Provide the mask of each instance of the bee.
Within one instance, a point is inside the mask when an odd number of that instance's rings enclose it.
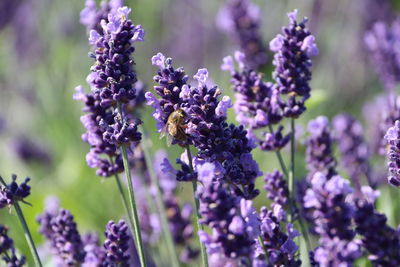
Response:
[[[167,133],[169,138],[167,140],[169,146],[171,143],[173,138],[180,141],[185,141],[187,138],[186,134],[184,130],[187,126],[184,124],[186,116],[185,112],[181,109],[178,109],[170,114],[167,120],[165,132]]]

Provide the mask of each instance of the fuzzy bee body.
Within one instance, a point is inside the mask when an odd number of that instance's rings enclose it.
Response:
[[[168,145],[170,145],[172,141],[171,138],[181,141],[185,141],[187,138],[187,136],[184,129],[186,128],[185,121],[186,116],[185,112],[181,109],[178,109],[170,114],[167,120],[165,132],[167,133],[168,137]]]

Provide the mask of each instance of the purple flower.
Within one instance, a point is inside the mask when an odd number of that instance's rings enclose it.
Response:
[[[44,164],[48,164],[52,161],[48,151],[44,147],[25,136],[17,136],[12,142],[12,148],[19,159],[25,163],[31,163],[36,162]]]
[[[95,0],[85,0],[85,8],[81,11],[80,16],[80,23],[86,27],[88,32],[91,30],[101,31],[101,26],[100,24],[102,20],[108,20],[108,14],[116,12],[118,8],[122,7],[123,3],[123,0],[117,0],[103,1],[100,6],[98,10]]]
[[[278,34],[276,38],[271,41],[270,45],[270,49],[275,52],[273,63],[275,69],[273,76],[276,82],[277,90],[282,94],[288,94],[288,98],[283,112],[284,116],[295,118],[302,114],[305,110],[304,102],[309,98],[311,89],[309,85],[311,78],[311,61],[310,57],[318,54],[318,50],[315,43],[315,39],[306,27],[307,18],[303,19],[301,22],[297,22],[297,9],[293,12],[288,14],[290,22],[289,26],[283,28],[282,34]]]
[[[151,64],[160,68],[160,69],[164,69],[165,67],[165,59],[166,59],[164,55],[163,54],[159,52],[160,53],[158,53],[152,57],[151,62],[153,63]]]
[[[276,170],[275,171],[271,173],[267,173],[264,179],[265,184],[264,188],[267,192],[267,197],[274,203],[276,203],[282,206],[286,205],[288,201],[289,193],[288,187],[285,179],[283,175],[280,171]]]
[[[382,21],[379,21],[372,25],[371,29],[365,33],[364,40],[367,49],[371,57],[371,61],[382,83],[386,89],[391,90],[400,82],[400,51],[398,47],[400,43],[400,34],[398,29],[400,25],[400,19],[393,20],[392,26]]]
[[[356,202],[356,209],[354,219],[356,226],[356,231],[361,237],[362,245],[369,252],[368,258],[374,266],[399,266],[400,262],[400,255],[398,252],[400,249],[400,232],[387,225],[387,219],[385,215],[378,212],[374,207],[372,203],[360,200],[361,201]]]
[[[84,262],[86,254],[82,240],[77,228],[74,218],[68,210],[61,209],[55,212],[46,210],[44,214],[38,216],[37,220],[40,225],[40,231],[50,243],[54,254],[59,258],[64,265],[69,266],[73,266]]]
[[[14,173],[12,176],[12,182],[8,184],[6,184],[4,180],[0,176],[0,209],[3,208],[10,206],[16,202],[16,201],[20,201],[24,202],[25,200],[24,199],[30,195],[30,189],[31,189],[28,183],[31,179],[29,177],[25,178],[25,181],[19,185],[16,181],[17,177]]]
[[[320,240],[320,246],[316,248],[313,254],[311,261],[317,263],[316,267],[317,266],[325,267],[326,266],[353,266],[353,262],[363,255],[362,254],[358,240],[349,241],[341,239],[337,237],[332,238],[326,237],[322,237]]]
[[[264,134],[264,140],[260,140],[260,148],[265,151],[276,151],[281,149],[286,146],[286,145],[290,140],[290,133],[286,135],[282,135],[283,127],[284,126],[279,126],[277,130],[275,132],[269,133],[268,132]]]
[[[147,93],[148,104],[153,106],[156,110],[153,114],[159,126],[158,130],[166,132],[172,137],[172,143],[184,146],[193,144],[198,150],[197,158],[204,161],[220,163],[226,171],[233,175],[225,175],[226,179],[230,179],[234,184],[243,186],[242,194],[247,198],[252,198],[257,195],[254,184],[255,179],[260,173],[257,166],[247,156],[253,147],[247,137],[247,133],[242,126],[228,125],[226,115],[231,102],[228,97],[219,98],[221,93],[216,86],[210,87],[206,84],[209,72],[205,69],[200,69],[195,77],[198,81],[198,87],[191,86],[187,84],[188,77],[182,68],[174,69],[171,64],[172,60],[168,58],[164,62],[165,68],[160,69],[154,79],[159,85],[155,86],[156,93],[162,98],[158,100],[153,94]],[[178,171],[177,178],[183,181],[191,181],[195,179],[195,173],[191,172],[189,166],[180,160],[176,162],[181,165],[182,171]],[[174,120],[179,115],[179,127],[169,121]],[[249,162],[251,169],[244,166]],[[158,54],[157,58],[164,58]],[[170,115],[175,118],[170,119]]]
[[[99,239],[97,235],[98,234],[89,233],[82,236],[82,241],[84,246],[84,250],[86,255],[82,267],[101,267],[105,259],[105,251],[103,247],[99,245]]]
[[[352,264],[354,260],[361,256],[359,245],[353,241],[355,233],[352,228],[351,221],[354,214],[353,206],[346,202],[346,198],[352,191],[348,182],[337,175],[330,178],[322,173],[318,172],[313,175],[311,182],[311,186],[306,192],[304,199],[304,207],[311,210],[312,219],[315,225],[315,232],[320,235],[319,245],[314,252],[314,256],[313,260],[317,262],[322,266],[327,266],[345,264]]]
[[[333,138],[330,131],[328,119],[326,117],[320,116],[315,119],[310,121],[308,125],[308,131],[310,134],[306,142],[306,156],[307,168],[309,172],[308,176],[311,177],[317,172],[322,172],[329,177],[336,174],[336,162],[333,156],[332,149]]]
[[[204,86],[205,84],[206,86],[206,82],[208,78],[208,70],[204,68],[203,69],[199,69],[197,73],[192,77],[197,81],[198,81],[200,87]]]
[[[365,142],[363,135],[364,131],[361,123],[351,116],[344,114],[336,116],[333,121],[333,126],[336,134],[335,138],[337,141],[341,154],[341,162],[347,171],[354,184],[359,190],[361,185],[360,178],[363,174],[366,176],[371,186],[370,177],[370,167],[368,162],[369,154],[368,146]]]
[[[231,81],[233,91],[234,89],[236,101],[234,107],[237,117],[238,122],[252,129],[258,129],[273,124],[279,123],[283,117],[284,102],[280,98],[279,92],[274,87],[272,83],[263,81],[263,74],[251,69],[244,63],[240,59],[242,54],[237,52],[235,55],[236,60],[239,64],[239,70],[236,70],[231,57],[225,58],[224,61],[228,60],[230,62],[230,66],[222,65],[221,67],[226,70],[229,70],[232,76]]]
[[[111,221],[107,224],[105,233],[106,239],[104,242],[104,247],[106,251],[106,258],[104,262],[105,266],[129,266],[130,255],[128,254],[129,244],[129,240],[130,238],[128,233],[129,229],[126,223],[122,219],[117,223]]]
[[[287,224],[286,229],[286,233],[282,228],[281,221],[273,212],[269,210],[265,207],[262,207],[259,215],[261,222],[261,237],[263,241],[263,245],[266,249],[268,253],[268,262],[274,266],[301,266],[301,261],[295,257],[296,252],[298,251],[298,247],[293,240],[293,239],[300,234],[295,230],[291,224]],[[262,252],[257,256],[260,258],[265,258],[264,252]]]
[[[88,165],[93,168],[97,168],[97,175],[107,177],[123,171],[122,159],[118,147],[122,145],[135,145],[142,139],[137,127],[141,122],[131,115],[132,111],[144,102],[144,84],[137,81],[136,73],[133,68],[134,62],[131,55],[134,51],[133,42],[142,41],[144,33],[141,26],[135,26],[128,18],[130,10],[126,7],[121,7],[122,1],[113,0],[108,3],[104,3],[101,11],[97,11],[94,1],[87,1],[87,6],[80,16],[90,22],[99,14],[103,17],[105,12],[107,16],[101,21],[101,29],[93,29],[90,33],[89,42],[95,47],[95,52],[90,55],[96,62],[93,66],[87,80],[92,90],[89,94],[85,94],[82,87],[77,87],[74,99],[83,101],[85,105],[84,112],[89,113],[80,118],[87,131],[81,138],[90,145],[91,149],[86,158]]]
[[[8,235],[8,228],[0,223],[0,256],[6,265],[6,266],[13,267],[21,267],[25,265],[26,263],[26,258],[23,256],[18,257],[14,246],[14,242]]]
[[[398,119],[393,126],[387,130],[387,132],[384,138],[386,139],[389,146],[389,148],[387,156],[389,161],[388,166],[389,172],[388,181],[391,185],[399,187],[400,185],[400,149],[399,151],[400,143],[400,122]]]
[[[258,69],[267,63],[267,50],[263,42],[261,34],[259,29],[261,24],[260,20],[259,7],[257,6],[249,0],[230,0],[221,10],[218,17],[218,22],[219,26],[232,35],[240,49],[244,52],[247,65],[254,69]]]
[[[229,187],[225,184],[216,180],[218,173],[214,173],[214,181],[210,182],[211,173],[217,169],[209,164],[202,168],[206,170],[200,170],[199,173],[203,176],[199,176],[199,181],[203,182],[203,187],[199,187],[198,196],[200,204],[201,223],[209,226],[213,230],[211,235],[204,232],[200,232],[200,239],[206,246],[209,254],[222,253],[228,258],[237,259],[243,257],[250,257],[251,253],[251,247],[254,243],[255,234],[257,231],[257,225],[254,225],[253,210],[246,202],[240,202],[245,200],[231,193]],[[237,209],[238,205],[241,205],[241,212],[238,216]],[[251,201],[248,203],[251,205]]]
[[[106,127],[103,125],[114,125],[114,119],[113,112],[110,108],[105,108],[100,105],[101,100],[98,92],[85,94],[82,87],[79,85],[76,89],[77,92],[73,98],[84,102],[85,106],[82,110],[88,114],[81,117],[81,121],[87,131],[82,136],[83,141],[87,142],[91,147],[90,152],[85,156],[89,167],[98,169],[96,172],[97,175],[107,177],[123,171],[122,159],[115,143],[109,142],[112,140],[105,140],[103,137],[106,132]]]
[[[215,112],[217,116],[223,117],[227,117],[227,110],[231,107],[232,107],[231,101],[229,97],[228,96],[224,96],[217,106]]]
[[[93,80],[93,91],[99,90],[101,101],[100,103],[102,107],[115,106],[119,103],[126,103],[135,98],[135,89],[133,85],[137,80],[136,74],[133,68],[133,59],[131,55],[134,51],[133,43],[138,40],[133,37],[139,32],[141,36],[142,29],[141,26],[135,26],[131,20],[127,19],[130,10],[125,7],[119,7],[117,13],[108,13],[108,22],[104,20],[102,22],[103,31],[102,38],[96,42],[96,50],[93,56],[96,61],[91,70],[96,74],[96,79]]]
[[[157,99],[153,93],[146,93],[147,104],[152,106],[154,109],[153,116],[157,123],[157,127],[158,131],[169,135],[172,127],[168,122],[169,117],[173,114],[172,116],[181,116],[176,119],[183,120],[183,124],[187,124],[186,114],[182,113],[184,106],[188,105],[188,98],[181,96],[182,91],[187,94],[188,88],[185,86],[188,78],[183,68],[174,69],[172,65],[172,58],[166,58],[163,54],[159,53],[152,57],[152,64],[159,67],[157,74],[153,79],[158,85],[154,87],[156,94],[162,99]],[[172,136],[172,145],[177,143],[184,146],[191,143],[189,136],[187,136],[185,132],[182,133],[178,132]]]

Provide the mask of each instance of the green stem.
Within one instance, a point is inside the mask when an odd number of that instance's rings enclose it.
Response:
[[[130,229],[131,232],[133,237],[135,235],[134,230],[134,224],[131,213],[129,209],[128,201],[127,200],[119,177],[118,174],[115,174],[115,179],[117,186],[118,190],[120,194],[123,205],[128,217],[128,222]]]
[[[33,240],[30,232],[25,219],[22,211],[19,205],[18,201],[12,201],[14,202],[13,204],[19,219],[24,231],[24,234],[30,249],[36,266],[41,267],[42,267],[42,263],[41,262],[38,254]]]
[[[288,181],[289,186],[288,187],[289,191],[289,195],[290,217],[289,221],[292,221],[292,215],[293,209],[296,210],[295,206],[296,206],[295,202],[293,198],[294,192],[293,185],[294,187],[293,177],[294,179],[294,167],[295,167],[294,163],[295,145],[294,147],[295,142],[294,119],[292,119],[291,124],[291,160],[292,164],[291,165],[291,169],[290,173],[288,173],[287,168],[281,154],[279,150],[276,153],[279,162],[283,173]],[[299,223],[300,229],[304,238],[306,246],[308,251],[311,251],[311,244],[308,232],[305,227],[304,222],[302,218],[299,218]],[[269,129],[272,134],[274,133],[273,129],[271,125],[269,125]]]
[[[261,235],[259,235],[258,238],[258,240],[261,246],[262,247],[265,254],[265,260],[268,265],[269,261],[268,255],[269,257],[268,251],[262,239]]]
[[[128,160],[127,149],[125,145],[121,145],[121,151],[126,178],[128,182],[128,188],[129,200],[131,212],[131,214],[133,218],[133,224],[135,236],[140,262],[142,267],[146,267],[147,266],[141,234],[140,230],[140,226],[138,217],[137,210],[134,193],[132,181],[129,164]]]
[[[121,145],[120,148],[122,156],[124,168],[125,173],[128,184],[128,189],[129,201],[133,223],[133,227],[135,235],[135,239],[139,257],[140,262],[142,267],[147,267],[146,259],[140,229],[140,225],[137,210],[135,198],[132,181],[127,151],[127,147],[125,145]],[[125,120],[123,114],[122,108],[122,104],[118,102],[118,110],[122,124]]]
[[[148,169],[152,184],[154,184],[156,188],[157,192],[156,197],[156,202],[160,212],[161,223],[166,240],[168,249],[172,260],[172,266],[176,267],[180,266],[178,257],[175,249],[174,242],[167,218],[167,214],[165,204],[162,198],[162,191],[154,168],[149,149],[149,140],[146,135],[143,128],[141,126],[144,137],[142,140],[142,146],[145,157],[146,164]]]
[[[282,156],[280,150],[277,150],[276,153],[276,155],[281,166],[282,171],[286,177],[287,179],[288,177],[288,173],[287,168],[284,161]],[[269,125],[269,129],[272,135],[273,133],[274,135],[274,129],[273,131],[272,125]]]
[[[204,231],[204,227],[200,222],[201,215],[200,212],[200,203],[197,197],[196,198],[197,185],[196,181],[192,181],[193,195],[194,200],[196,209],[196,221],[198,229]],[[203,266],[208,267],[208,258],[207,254],[206,249],[203,243],[200,241],[201,254],[202,258]],[[186,149],[190,168],[193,173],[194,171],[192,160],[192,157],[189,146],[187,146]]]
[[[294,186],[295,166],[295,121],[292,117],[291,122],[291,158],[290,156],[291,162],[291,167],[289,173],[288,179],[289,199],[289,204],[291,208],[291,212],[289,215],[289,222],[293,223],[293,207],[294,201],[293,203]]]

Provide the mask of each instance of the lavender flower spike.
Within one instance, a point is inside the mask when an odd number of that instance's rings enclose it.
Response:
[[[310,135],[306,142],[306,156],[307,168],[309,172],[308,176],[310,179],[317,172],[322,172],[330,177],[336,174],[336,162],[333,156],[332,148],[333,142],[333,138],[329,126],[329,122],[327,118],[322,116],[320,116],[315,119],[310,121],[308,124],[308,131]]]
[[[349,115],[345,114],[339,114],[333,120],[333,124],[336,135],[335,138],[336,139],[341,153],[342,163],[350,176],[357,190],[361,190],[361,183],[360,179],[363,174],[367,179],[370,183],[370,167],[368,162],[369,154],[368,146],[364,139],[363,133],[364,131],[361,123]]]
[[[220,174],[215,164],[211,163],[205,163],[197,167],[199,175],[199,180],[203,185],[202,189],[199,187],[198,195],[200,202],[201,223],[209,226],[212,230],[212,235],[202,231],[199,232],[201,242],[205,244],[210,255],[215,254],[223,254],[228,258],[238,260],[243,257],[248,259],[251,255],[252,247],[258,234],[259,223],[254,214],[254,210],[251,206],[252,201],[246,200],[231,193],[229,188],[226,183],[223,183],[223,179],[217,181]],[[240,206],[240,210],[236,209]]]
[[[304,18],[301,22],[297,22],[297,10],[288,14],[290,25],[282,29],[282,34],[278,34],[277,37],[270,42],[270,48],[275,54],[273,62],[275,69],[273,76],[276,82],[277,90],[283,94],[288,94],[288,99],[284,111],[284,116],[296,118],[305,111],[304,103],[310,96],[311,89],[309,83],[311,79],[311,57],[318,55],[318,49],[315,42],[315,38],[306,27],[307,18]]]
[[[311,179],[311,188],[307,189],[304,199],[304,207],[312,210],[312,218],[315,224],[315,231],[320,235],[319,246],[314,250],[313,260],[317,262],[322,266],[350,266],[361,254],[360,247],[357,241],[353,240],[355,233],[351,226],[351,223],[354,212],[353,207],[344,200],[352,191],[348,182],[341,177],[336,175],[330,178],[326,175],[317,171]]]
[[[9,207],[14,204],[15,204],[16,201],[24,201],[24,199],[30,195],[30,187],[28,183],[31,179],[27,177],[23,183],[19,184],[16,181],[17,177],[14,173],[14,175],[12,175],[12,182],[9,184],[5,184],[5,182],[0,176],[0,209],[2,208]]]
[[[86,26],[88,32],[91,30],[101,31],[101,26],[100,24],[102,20],[107,20],[108,14],[116,12],[118,8],[122,7],[123,3],[123,0],[118,0],[102,1],[100,5],[99,9],[97,9],[96,0],[85,0],[85,8],[81,11],[80,16],[80,23]]]
[[[18,257],[14,246],[14,242],[8,235],[8,228],[5,226],[0,224],[0,259],[4,261],[5,265],[3,266],[16,267],[21,267],[25,265],[26,263],[26,258],[23,256]]]
[[[371,56],[371,61],[382,83],[386,89],[391,90],[400,82],[400,73],[399,52],[398,47],[400,43],[400,35],[398,29],[400,25],[400,19],[395,19],[391,26],[386,23],[388,22],[379,21],[374,24],[369,31],[367,31],[364,37],[365,45]]]
[[[59,257],[61,262],[67,266],[74,266],[83,263],[86,255],[81,237],[78,231],[74,218],[68,210],[62,209],[56,212],[50,210],[41,215],[36,219],[41,226],[41,232],[50,242],[54,254]]]
[[[129,266],[130,255],[127,253],[129,246],[129,240],[130,238],[128,234],[128,227],[126,223],[122,220],[117,223],[111,221],[107,224],[105,233],[106,239],[104,243],[104,247],[106,251],[106,260],[105,266],[118,266],[125,267]]]
[[[276,170],[275,171],[271,173],[267,173],[264,179],[265,184],[264,188],[267,192],[267,197],[274,203],[276,203],[282,206],[284,206],[288,203],[289,191],[286,181],[283,175],[280,171]]]
[[[240,50],[244,52],[247,66],[248,65],[253,69],[259,69],[267,63],[267,49],[263,42],[260,30],[260,11],[258,6],[257,6],[249,0],[229,0],[227,4],[223,7],[219,13],[218,20],[217,22],[221,28],[229,32],[238,44]]]
[[[400,187],[400,122],[398,119],[393,126],[389,128],[384,138],[387,140],[389,147],[388,154],[388,158],[389,164],[388,162],[389,172],[388,181],[392,186]]]
[[[400,265],[400,256],[399,252],[400,248],[400,235],[399,231],[390,227],[387,223],[387,219],[385,215],[377,212],[372,204],[364,200],[361,200],[355,203],[357,207],[354,218],[357,227],[356,228],[357,233],[362,236],[362,244],[369,253],[368,259],[372,262],[373,266],[383,266],[394,267]]]
[[[268,210],[266,207],[262,207],[259,215],[261,223],[260,230],[261,228],[261,236],[263,240],[263,245],[268,253],[268,257],[262,252],[255,255],[255,259],[253,259],[253,267],[255,262],[259,262],[261,259],[265,263],[265,257],[267,257],[268,261],[271,265],[261,265],[262,266],[292,266],[294,267],[301,266],[301,262],[295,255],[299,248],[293,240],[296,237],[300,235],[298,231],[294,229],[293,225],[289,223],[286,226],[286,231],[282,229],[282,222],[278,213],[283,212],[282,206],[278,205],[274,208],[276,211]]]

